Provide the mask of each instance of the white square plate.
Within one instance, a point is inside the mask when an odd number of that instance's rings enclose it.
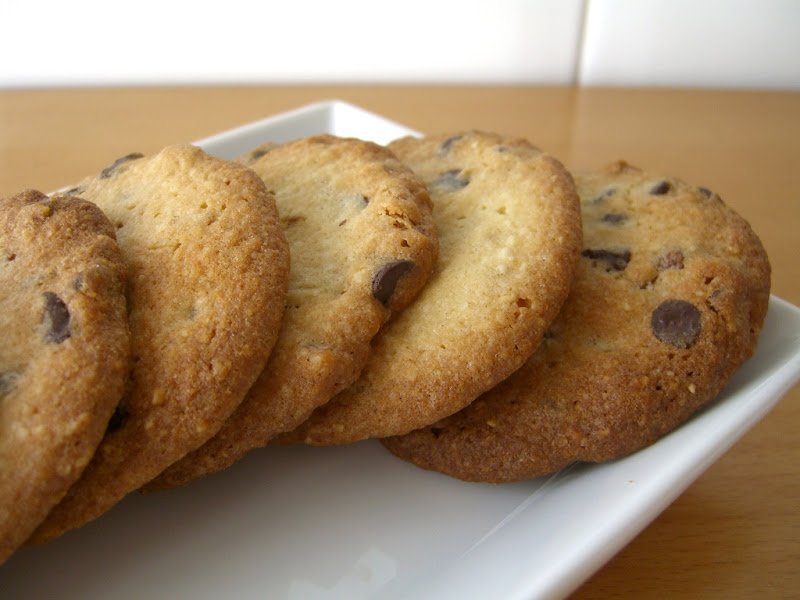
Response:
[[[500,486],[466,483],[419,469],[393,457],[374,441],[333,448],[277,447],[255,452],[226,471],[179,489],[148,495],[133,494],[101,518],[44,546],[22,549],[0,568],[0,596],[16,599],[54,597],[65,599],[132,598],[369,598],[493,598],[520,599],[561,597],[572,591],[640,531],[769,410],[800,377],[800,309],[773,296],[757,354],[738,372],[718,400],[661,441],[623,460],[600,465],[578,465],[547,478]],[[231,158],[265,141],[281,141],[322,132],[386,142],[411,132],[405,127],[342,102],[323,102],[198,141],[208,152]]]

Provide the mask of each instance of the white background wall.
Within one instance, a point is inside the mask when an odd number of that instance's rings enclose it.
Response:
[[[89,0],[0,0],[0,87],[181,83],[340,82],[469,82],[779,88],[800,90],[800,0],[405,0],[399,3],[376,0],[294,0],[250,2],[243,0],[192,1],[138,0],[132,3]]]

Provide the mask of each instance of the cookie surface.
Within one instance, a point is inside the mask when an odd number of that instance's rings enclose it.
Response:
[[[390,451],[421,466],[468,480],[498,482],[526,479],[551,473],[575,461],[599,462],[624,456],[656,441],[716,397],[737,367],[753,353],[767,309],[770,283],[770,265],[761,243],[744,220],[727,207],[717,195],[673,179],[656,177],[621,162],[602,171],[577,177],[584,217],[585,243],[573,290],[542,346],[521,370],[459,413],[427,428],[383,441]]]
[[[129,338],[125,300],[125,267],[111,224],[95,205],[63,194],[50,198],[38,192],[28,191],[0,202],[0,414],[0,563],[26,539],[79,476],[89,462],[122,395],[129,365]]]
[[[224,468],[253,448],[264,446],[276,433],[294,429],[315,409],[356,379],[367,359],[371,340],[388,316],[400,310],[413,299],[431,274],[438,249],[426,186],[385,148],[360,140],[325,135],[308,138],[280,146],[262,146],[242,158],[274,192],[292,256],[292,264],[286,310],[280,336],[266,368],[244,400],[215,437],[161,474],[148,488],[173,486]]]
[[[147,158],[132,155],[118,161],[76,190],[84,197],[100,205],[117,229],[117,238],[129,268],[129,303],[133,368],[127,391],[92,462],[62,502],[50,514],[34,535],[34,541],[45,540],[93,519],[211,437],[240,402],[264,366],[277,336],[283,310],[288,274],[288,250],[272,196],[254,173],[235,163],[214,158],[191,146],[173,146]]]
[[[438,228],[440,253],[434,273],[416,301],[383,329],[373,343],[373,354],[359,380],[316,411],[299,429],[278,439],[283,442],[297,441],[315,444],[335,444],[404,433],[455,412],[518,368],[530,356],[566,296],[580,249],[581,231],[579,205],[571,178],[559,162],[523,141],[475,131],[456,135],[400,139],[388,147],[426,181],[434,206],[434,219]]]

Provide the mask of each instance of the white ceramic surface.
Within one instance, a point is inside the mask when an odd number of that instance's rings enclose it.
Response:
[[[554,598],[566,596],[641,530],[747,430],[759,420],[800,377],[800,309],[773,297],[757,353],[735,376],[719,399],[660,442],[627,458],[602,465],[578,465],[547,478],[500,486],[464,483],[436,473],[423,471],[391,456],[375,440],[333,448],[278,447],[256,452],[226,471],[183,488],[149,495],[133,494],[100,519],[45,546],[22,549],[0,568],[0,597],[20,599],[58,597],[64,600],[159,598],[415,599]],[[386,141],[410,131],[400,125],[340,102],[320,103],[200,141],[208,151],[230,158],[265,140],[279,141],[323,131]]]

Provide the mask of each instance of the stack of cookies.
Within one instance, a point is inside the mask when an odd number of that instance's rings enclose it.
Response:
[[[400,139],[387,146],[326,135],[255,148],[234,162],[215,158],[192,146],[171,146],[152,156],[127,155],[62,194],[23,193],[0,201],[0,563],[23,544],[50,540],[103,514],[131,491],[171,488],[224,469],[254,449],[274,444],[334,445],[378,437],[390,452],[417,465],[469,481],[506,482],[546,475],[576,461],[605,461],[627,455],[658,440],[714,398],[755,348],[769,300],[770,264],[751,227],[710,191],[617,162],[597,172],[569,174],[560,162],[524,140],[475,130],[448,135]]]

